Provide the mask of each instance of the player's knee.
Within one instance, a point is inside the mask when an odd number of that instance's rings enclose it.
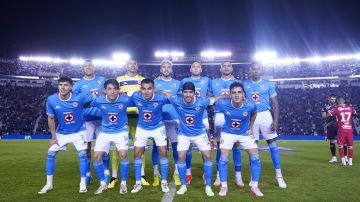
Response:
[[[275,142],[276,145],[276,138],[274,138],[266,140],[268,144],[270,144],[274,142]]]
[[[119,153],[119,156],[121,160],[125,160],[129,158],[128,157],[127,153],[121,153],[123,152]],[[140,156],[141,156],[141,155],[140,154]]]
[[[162,158],[167,157],[167,153],[166,146],[162,147],[160,149],[160,155]]]
[[[211,160],[211,157],[210,152],[205,152],[203,155],[204,160],[207,161]]]
[[[271,150],[277,150],[277,146],[276,141],[270,141],[269,143],[268,141],[268,145],[270,149]]]
[[[228,162],[228,156],[222,155],[220,157],[219,163],[222,164],[227,164]]]
[[[98,162],[102,160],[102,154],[97,152],[94,154],[94,161]]]
[[[353,147],[348,145],[347,148],[348,149],[352,150],[353,148]]]
[[[80,150],[79,152],[78,150],[78,155],[80,159],[86,159],[87,158],[87,154],[86,150]]]
[[[260,159],[259,154],[250,154],[250,159],[252,163],[255,162],[260,163]]]
[[[343,149],[344,147],[344,145],[338,145],[339,150],[340,149]]]

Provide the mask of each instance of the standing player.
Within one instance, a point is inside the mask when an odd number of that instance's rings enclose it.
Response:
[[[211,86],[212,94],[213,96],[217,96],[229,94],[229,89],[230,85],[236,81],[233,75],[232,76],[233,70],[232,63],[227,61],[221,63],[220,71],[221,73],[221,78],[216,79],[212,80]],[[219,167],[220,151],[219,147],[220,143],[220,139],[221,129],[224,124],[225,120],[224,118],[224,114],[219,111],[215,106],[214,113],[215,111],[215,131],[214,138],[217,143],[216,164],[217,172],[217,176],[213,186],[220,186]],[[242,180],[241,171],[242,162],[239,144],[235,144],[232,150],[233,152],[233,159],[236,173],[235,178],[235,182],[237,186],[241,188],[245,186]]]
[[[134,60],[129,60],[127,63],[127,72],[125,75],[117,77],[117,81],[119,82],[120,86],[120,93],[126,93],[130,97],[136,91],[140,90],[140,83],[145,78],[138,74],[138,63]],[[129,107],[127,110],[128,115],[129,135],[134,138],[138,119],[138,109],[135,107]],[[118,181],[117,177],[119,165],[119,158],[118,153],[115,149],[112,154],[112,161],[113,159],[112,168],[112,176],[111,181],[108,188],[114,188]],[[141,184],[147,186],[151,185],[145,180],[145,174],[144,170],[145,164],[145,158],[143,158],[144,162],[143,163]]]
[[[329,111],[329,115],[332,116],[336,116],[337,120],[338,130],[338,135],[337,142],[339,146],[339,151],[343,167],[344,166],[346,166],[346,162],[345,158],[343,145],[346,143],[347,144],[348,154],[348,165],[352,166],[353,148],[352,149],[353,143],[353,138],[352,117],[356,115],[357,115],[356,111],[353,107],[346,104],[345,105],[345,100],[343,97],[339,97],[338,100],[338,105],[331,110]]]
[[[103,155],[104,153],[108,153],[110,148],[111,142],[115,144],[120,156],[120,167],[121,179],[120,194],[124,194],[127,193],[127,188],[126,183],[128,176],[129,165],[128,154],[128,121],[126,111],[127,107],[132,106],[133,102],[128,96],[123,96],[119,94],[119,83],[114,79],[109,79],[104,83],[105,95],[98,96],[91,104],[92,106],[101,110],[102,120],[102,126],[101,131],[96,141],[96,144],[94,150],[94,169],[100,182],[100,185],[95,194],[101,194],[107,189],[107,185],[104,174],[104,165],[102,161]]]
[[[228,158],[230,150],[233,148],[234,143],[239,142],[242,148],[243,148],[249,153],[252,179],[251,186],[252,184],[251,193],[257,196],[263,196],[258,187],[258,183],[261,171],[261,165],[256,142],[253,138],[253,127],[257,112],[256,111],[256,107],[254,103],[245,101],[245,95],[243,85],[238,82],[233,82],[230,87],[230,93],[231,99],[227,99],[221,100],[216,103],[216,106],[219,111],[224,113],[225,121],[221,135],[221,144],[220,142],[221,155],[219,163],[219,167],[221,182],[221,188],[219,194],[221,196],[226,196],[228,191],[227,187],[228,165]]]
[[[209,139],[202,119],[206,109],[209,105],[213,105],[217,100],[224,96],[209,98],[195,98],[195,85],[191,82],[185,82],[182,87],[182,96],[178,97],[177,95],[171,95],[169,99],[174,106],[178,114],[179,119],[180,123],[180,131],[178,137],[178,168],[181,182],[181,186],[177,193],[177,194],[182,195],[187,192],[186,173],[186,164],[185,162],[187,157],[186,153],[191,143],[195,143],[201,152],[203,157],[204,163],[204,169],[206,185],[205,191],[208,196],[215,196],[211,188],[212,167],[213,165],[211,158],[211,148]]]
[[[258,141],[260,132],[264,138],[267,142],[270,149],[270,153],[276,172],[276,177],[278,184],[280,188],[286,188],[286,184],[282,176],[280,158],[280,153],[277,147],[276,142],[277,133],[279,116],[279,106],[274,84],[269,81],[261,79],[262,69],[261,64],[257,63],[252,63],[250,66],[250,72],[251,80],[247,81],[243,83],[245,89],[246,97],[250,102],[254,102],[257,107],[257,116],[254,125],[253,131],[256,141]],[[273,120],[270,110],[273,109],[274,118]],[[272,108],[270,105],[270,99],[271,100]]]
[[[148,139],[153,139],[158,147],[160,151],[161,182],[161,188],[164,193],[168,192],[169,190],[167,182],[168,167],[167,146],[167,140],[165,132],[165,127],[162,120],[162,107],[169,102],[168,101],[167,97],[161,93],[155,93],[154,86],[154,81],[150,79],[145,79],[141,81],[141,92],[135,92],[132,96],[132,100],[137,107],[139,111],[139,119],[136,131],[134,146],[134,172],[136,183],[131,193],[137,193],[142,189],[141,180],[142,154],[143,156],[144,149],[147,144]]]
[[[86,60],[83,65],[82,68],[84,75],[82,79],[75,83],[73,90],[74,93],[91,93],[97,95],[103,93],[104,87],[105,78],[100,76],[95,76],[95,68],[91,60]],[[99,109],[95,108],[91,108],[87,105],[84,110],[84,115],[88,146],[87,153],[87,162],[88,164],[86,176],[87,176],[87,185],[92,181],[92,177],[90,172],[91,152],[91,143],[93,139],[94,133],[98,137],[101,127],[101,118]],[[105,153],[103,158],[105,170],[106,181],[108,184],[110,179],[109,174],[109,155]]]
[[[163,111],[162,115],[165,127],[167,137],[170,140],[173,152],[173,157],[175,166],[173,178],[174,178],[175,185],[181,185],[177,167],[178,162],[177,141],[177,134],[179,121],[178,116],[173,105],[171,104],[167,104],[163,106]],[[172,73],[173,71],[172,66],[172,62],[168,60],[163,60],[160,65],[160,70],[161,76],[158,80],[154,80],[155,84],[155,88],[158,92],[161,91],[165,91],[170,93],[174,95],[178,92],[179,86],[179,81],[172,78]],[[158,185],[160,176],[156,164],[154,167],[154,185]],[[157,155],[153,160],[154,163],[159,157]]]
[[[185,78],[181,81],[180,86],[178,93],[182,93],[183,89],[182,88],[183,84],[187,82],[192,82],[195,86],[195,98],[205,98],[211,90],[211,80],[207,77],[202,77],[201,75],[202,71],[202,67],[200,62],[193,62],[190,69],[191,77]],[[191,167],[192,155],[191,148],[190,148],[187,153],[186,161],[187,171],[186,176],[186,180],[187,184],[190,184],[192,178],[191,171]],[[203,122],[207,131],[209,130],[209,124],[207,112],[205,111],[204,115],[203,116]]]
[[[50,141],[47,155],[46,166],[47,184],[37,193],[41,194],[45,194],[53,189],[53,174],[55,170],[55,159],[58,151],[65,151],[69,142],[75,145],[80,161],[79,160],[80,177],[81,177],[79,193],[87,193],[86,182],[87,159],[86,152],[87,147],[86,134],[82,112],[83,114],[83,107],[85,103],[91,102],[92,96],[81,94],[74,94],[71,92],[73,83],[72,79],[68,77],[61,77],[58,81],[58,92],[48,97],[47,102],[46,109],[48,117],[48,124],[52,137]],[[57,120],[58,125],[55,131],[56,124]]]
[[[325,123],[324,128],[326,139],[330,141],[330,150],[332,157],[329,162],[332,163],[337,162],[336,153],[336,144],[335,146],[336,141],[337,129],[336,118],[333,116],[327,116],[327,112],[331,110],[337,105],[336,100],[336,96],[332,94],[333,95],[330,95],[328,99],[328,103],[324,106],[321,112],[322,117]]]

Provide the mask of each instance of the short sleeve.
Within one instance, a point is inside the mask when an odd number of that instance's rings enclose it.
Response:
[[[272,83],[270,83],[269,88],[269,93],[270,97],[278,96],[277,95],[277,93],[275,89],[275,85]]]
[[[47,99],[46,108],[46,112],[48,116],[55,116],[55,112],[52,106],[51,106],[49,98]]]

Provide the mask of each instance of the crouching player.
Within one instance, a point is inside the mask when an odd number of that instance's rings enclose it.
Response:
[[[87,148],[87,143],[84,122],[82,114],[84,105],[92,101],[93,97],[91,94],[76,94],[71,92],[72,90],[73,82],[71,78],[67,77],[61,77],[58,81],[58,92],[48,97],[46,107],[48,118],[48,124],[52,137],[50,141],[49,146],[46,163],[47,184],[37,193],[41,194],[45,194],[53,189],[53,176],[55,169],[55,161],[58,151],[65,151],[69,143],[74,144],[80,159],[79,164],[81,181],[80,184],[79,193],[87,193],[86,182],[87,160],[87,156],[86,152]],[[55,132],[55,125],[56,127],[55,118],[58,124]]]
[[[251,175],[252,182],[251,183],[251,193],[259,197],[263,196],[258,187],[258,183],[261,171],[261,165],[257,145],[253,136],[253,127],[257,112],[255,104],[251,102],[244,102],[245,98],[244,90],[242,84],[238,82],[235,82],[230,85],[230,93],[231,99],[226,99],[218,101],[216,104],[217,109],[225,115],[225,123],[222,130],[220,144],[221,154],[219,162],[219,172],[221,184],[221,188],[219,194],[221,196],[226,196],[228,191],[227,185],[228,169],[228,158],[230,150],[232,150],[234,143],[239,142],[241,147],[247,151],[250,157]]]
[[[165,127],[163,123],[162,114],[162,109],[163,105],[168,104],[168,98],[161,93],[155,93],[154,86],[154,81],[150,79],[145,79],[141,81],[141,92],[135,92],[132,96],[132,100],[134,104],[139,110],[139,119],[137,127],[135,136],[134,149],[134,172],[136,183],[131,193],[137,193],[142,189],[141,180],[142,157],[144,149],[147,144],[148,139],[153,139],[158,147],[160,154],[161,182],[161,188],[164,193],[168,192],[169,190],[167,182],[167,177],[169,164],[167,154],[167,139],[165,131]]]
[[[124,194],[127,193],[127,188],[126,183],[128,176],[129,165],[128,154],[128,121],[126,111],[128,106],[132,106],[132,100],[127,96],[120,96],[119,91],[119,83],[114,79],[109,79],[104,83],[105,95],[98,96],[91,104],[92,107],[95,107],[101,110],[102,120],[102,127],[94,148],[94,169],[101,184],[94,194],[101,194],[107,189],[107,185],[104,174],[104,166],[102,158],[104,153],[108,154],[111,143],[114,143],[119,153],[120,161],[121,184],[120,189],[120,194]]]

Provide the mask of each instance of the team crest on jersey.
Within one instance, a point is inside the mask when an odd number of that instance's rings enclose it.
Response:
[[[260,102],[260,94],[258,92],[254,92],[252,93],[251,94],[251,98],[253,102]]]
[[[193,115],[185,115],[184,120],[185,125],[193,126],[195,121],[195,116]]]
[[[196,111],[199,111],[200,109],[199,105],[198,107],[197,105],[195,108]]]
[[[248,114],[248,112],[243,112],[243,116],[246,117]]]
[[[74,114],[72,112],[68,112],[63,114],[64,120],[66,124],[70,123],[74,121]]]
[[[153,104],[154,107],[157,107],[158,105],[157,101],[156,103],[155,101]]]
[[[77,102],[73,102],[72,105],[73,107],[77,107],[78,105],[78,103]]]
[[[123,109],[123,104],[119,104],[118,108],[121,110]]]
[[[143,120],[147,122],[152,121],[152,112],[150,111],[144,111],[143,114]]]
[[[240,128],[240,124],[241,124],[240,120],[236,119],[231,119],[231,126],[230,124],[231,129],[239,129]]]
[[[201,97],[201,90],[197,90],[199,89],[195,90],[195,97],[197,98]]]
[[[118,114],[116,113],[108,113],[108,120],[110,123],[114,123],[113,124],[118,122]]]

